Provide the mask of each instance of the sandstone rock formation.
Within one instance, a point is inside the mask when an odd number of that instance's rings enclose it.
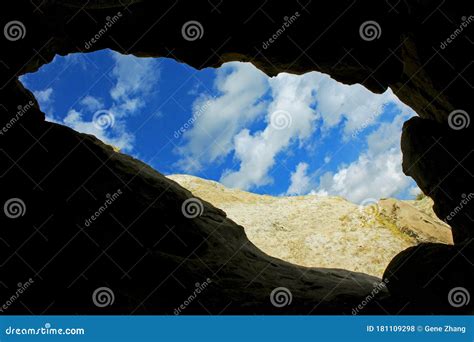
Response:
[[[295,264],[310,267],[323,267],[340,268],[381,277],[387,265],[394,256],[406,248],[425,242],[452,244],[451,229],[436,217],[431,209],[432,201],[428,198],[418,201],[400,201],[393,199],[382,200],[365,207],[354,204],[342,198],[316,195],[281,197],[254,194],[236,189],[230,189],[217,182],[211,181],[188,175],[169,175],[168,177],[190,191],[196,196],[205,200],[224,211],[230,219],[243,227],[250,241],[267,254]]]
[[[210,285],[181,313],[244,314],[283,313],[348,313],[380,282],[378,278],[343,270],[307,268],[294,265],[265,255],[248,240],[242,228],[227,218],[224,212],[205,202],[199,216],[188,217],[183,214],[183,203],[192,197],[191,193],[139,161],[116,152],[93,137],[77,133],[68,128],[45,122],[37,128],[45,137],[30,150],[41,160],[40,164],[20,163],[22,172],[9,173],[8,181],[15,185],[6,196],[21,198],[27,207],[23,216],[2,222],[2,282],[1,297],[7,300],[16,290],[17,285],[32,277],[35,283],[5,312],[12,313],[68,313],[171,314],[194,293],[196,286],[210,278]],[[282,286],[291,291],[292,304],[278,309],[270,303],[271,290]],[[101,287],[108,287],[114,294],[114,304],[106,308],[97,307],[92,299],[94,291]],[[113,193],[120,195],[103,210],[107,200]],[[17,146],[31,144],[31,141],[17,141]],[[45,190],[52,196],[47,203],[44,199]],[[85,221],[95,214],[96,218],[90,224]],[[25,175],[42,175],[31,180]],[[65,160],[57,165],[57,158]]]
[[[192,221],[186,220],[180,213],[180,204],[191,194],[135,160],[114,151],[92,138],[44,121],[44,117],[32,95],[17,80],[21,74],[34,71],[57,55],[110,48],[120,52],[140,56],[171,57],[197,68],[214,67],[231,60],[250,61],[270,75],[283,71],[297,73],[315,70],[327,73],[341,82],[362,84],[374,92],[382,92],[389,86],[399,98],[414,109],[420,117],[406,122],[402,139],[404,169],[434,201],[436,213],[443,219],[457,208],[463,196],[470,195],[473,187],[472,137],[473,125],[451,128],[450,113],[461,110],[469,115],[474,113],[472,98],[472,25],[459,30],[460,24],[472,17],[470,2],[426,1],[375,2],[359,1],[275,3],[259,2],[244,6],[240,2],[119,0],[88,1],[68,0],[20,1],[6,3],[2,8],[4,35],[0,41],[0,128],[0,185],[3,203],[12,198],[21,198],[26,204],[26,213],[15,220],[1,216],[1,298],[8,298],[18,283],[31,276],[37,280],[34,286],[10,307],[10,312],[59,313],[130,313],[170,313],[206,274],[215,274],[217,280],[205,295],[193,303],[194,312],[237,313],[282,312],[269,304],[268,295],[274,287],[282,285],[292,289],[294,306],[285,307],[295,313],[347,312],[370,291],[374,278],[351,272],[302,268],[267,257],[246,240],[243,230],[224,217],[222,212],[206,203],[204,216]],[[389,267],[390,295],[383,293],[372,310],[397,313],[450,311],[454,308],[446,303],[447,289],[458,282],[471,289],[474,259],[471,246],[474,234],[469,217],[473,217],[473,207],[470,201],[450,222],[454,235],[455,246],[422,245],[423,253],[413,257],[412,249],[396,257],[393,263],[411,268]],[[124,193],[90,229],[83,226],[83,220],[100,206],[106,195],[121,188]],[[91,294],[97,286],[108,286],[115,291],[115,305],[105,308],[92,305]],[[180,29],[190,20],[199,21],[205,30],[200,40],[184,40]],[[261,47],[281,26],[285,17],[299,11],[300,17],[286,32],[267,48]],[[375,21],[381,26],[376,39],[362,39],[359,30],[365,21]],[[412,281],[421,268],[424,280],[442,275],[440,283]],[[413,305],[421,292],[432,305],[428,307]],[[19,21],[23,25],[17,33],[6,30],[7,25]],[[120,12],[121,16],[110,28],[106,23]],[[21,115],[17,112],[31,101],[34,105]],[[454,254],[457,260],[455,264],[448,262]]]

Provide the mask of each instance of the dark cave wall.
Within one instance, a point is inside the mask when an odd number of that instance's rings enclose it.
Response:
[[[421,117],[446,125],[449,113],[460,108],[468,113],[474,112],[470,95],[473,91],[472,54],[472,42],[468,39],[473,27],[467,27],[463,33],[442,50],[441,45],[471,12],[466,2],[415,1],[392,4],[386,2],[341,1],[330,4],[312,1],[281,5],[266,3],[243,6],[237,2],[223,2],[215,5],[210,2],[140,1],[128,2],[96,1],[85,5],[76,1],[46,1],[36,9],[32,3],[19,1],[7,8],[4,17],[19,20],[25,24],[26,32],[25,38],[17,41],[2,40],[1,74],[3,82],[2,98],[14,99],[12,92],[19,89],[11,84],[19,74],[34,71],[58,54],[64,55],[73,52],[86,52],[106,48],[137,55],[175,58],[196,68],[215,67],[226,61],[237,60],[252,62],[271,76],[281,72],[303,73],[315,70],[329,74],[343,83],[361,83],[374,92],[382,92],[389,86],[401,100],[413,108]],[[442,218],[455,202],[466,190],[451,186],[455,181],[448,171],[456,166],[456,162],[445,156],[438,162],[448,166],[442,170],[435,167],[428,168],[436,179],[443,179],[443,190],[439,191],[440,184],[426,180],[434,177],[422,173],[427,167],[414,162],[420,149],[405,141],[403,149],[408,172],[435,201]],[[181,31],[183,24],[189,20],[198,20],[203,26],[203,38],[193,41],[184,40]],[[377,20],[381,29],[380,38],[370,41],[363,40],[359,34],[360,24],[368,20]],[[283,20],[298,12],[298,16],[280,37],[265,49],[263,45],[281,26]],[[473,237],[464,223],[459,219],[452,222],[457,242]],[[447,148],[450,154],[458,151],[449,150],[453,145],[472,146],[464,133],[472,131],[472,125],[462,132],[452,132],[450,140],[459,139],[459,143],[450,144]],[[120,16],[95,43],[89,43],[109,19],[120,12]],[[3,104],[7,112],[13,113],[19,102],[14,100],[10,106]],[[404,139],[414,140],[408,136],[414,131],[407,128]],[[424,135],[431,129],[431,124],[426,121]],[[465,167],[470,173],[472,166],[467,160]],[[418,121],[416,128],[424,125]]]
[[[58,208],[49,230],[58,235],[52,242],[56,247],[68,242],[76,222],[70,218],[82,215],[79,211],[93,209],[97,203],[85,196],[72,203],[65,201],[74,187],[103,165],[110,167],[114,174],[102,170],[86,184],[92,189],[107,181],[118,185],[143,166],[117,156],[95,140],[44,122],[44,117],[32,95],[17,80],[19,75],[36,70],[58,55],[109,48],[126,54],[173,58],[197,68],[216,67],[227,61],[236,60],[251,62],[271,76],[281,72],[301,73],[317,70],[347,84],[360,83],[377,94],[390,87],[399,98],[414,109],[420,116],[405,123],[402,142],[404,172],[415,179],[422,190],[434,199],[436,213],[444,220],[473,189],[472,139],[473,125],[457,130],[450,127],[448,117],[455,110],[463,110],[469,115],[473,113],[472,34],[474,23],[443,49],[441,45],[459,25],[463,18],[473,14],[470,3],[458,1],[404,1],[392,2],[346,1],[330,2],[304,1],[289,4],[275,1],[261,2],[245,5],[236,1],[217,2],[201,1],[87,1],[13,1],[3,8],[1,26],[12,20],[20,20],[26,28],[25,38],[13,41],[1,37],[0,70],[0,123],[4,128],[17,113],[19,107],[33,101],[34,105],[0,139],[2,169],[1,186],[6,198],[20,196],[30,200],[29,215],[43,223],[45,208]],[[460,213],[447,222],[452,226],[456,247],[430,247],[417,253],[405,252],[389,266],[385,276],[391,279],[389,289],[398,295],[410,286],[421,287],[411,281],[423,264],[426,269],[425,279],[432,277],[437,270],[429,267],[431,260],[446,260],[447,255],[462,255],[463,259],[472,260],[469,244],[474,236],[472,225],[473,204],[469,201]],[[227,279],[249,279],[262,271],[265,258],[252,248],[244,249],[239,262],[231,264],[221,283],[217,280],[207,302],[217,307],[241,300],[242,294],[235,293]],[[322,280],[322,274],[314,274],[303,283],[289,280],[298,274],[298,270],[277,263],[276,269],[256,285],[260,290],[244,292],[256,308],[267,299],[267,289],[283,277],[301,292],[300,305],[305,308],[313,306],[308,297],[321,295],[311,291],[304,295],[306,285]],[[143,247],[150,252],[134,278],[144,281],[146,273],[159,262],[170,268],[185,256],[182,245],[168,237],[156,252],[151,246]],[[57,303],[68,305],[73,297],[79,307],[86,295],[76,288],[63,290],[62,286],[75,276],[66,272],[67,280],[57,283],[43,282],[37,291],[46,298],[53,298],[60,293]],[[159,238],[163,233],[150,237],[147,232],[151,221],[157,221],[163,230],[165,221],[156,219],[176,205],[179,190],[172,187],[173,192],[163,198],[163,205],[135,228],[144,241]],[[472,289],[472,265],[461,261],[447,265],[446,273],[452,284]],[[168,183],[155,174],[132,188],[133,192],[142,191],[144,198],[135,199],[137,212],[146,208],[157,190],[151,184],[166,182],[159,187],[166,187]],[[219,249],[227,241],[211,240],[203,244],[198,256],[219,268],[216,256],[236,252]],[[120,304],[141,302],[143,290],[132,282],[112,282],[120,290]],[[168,284],[146,303],[171,307],[179,303],[181,296],[169,295],[173,284]],[[198,20],[204,28],[203,38],[193,41],[184,40],[181,31],[183,24],[191,20]],[[7,223],[15,229],[8,232],[9,247],[2,250],[5,255],[14,251],[15,241],[19,246],[28,234],[19,233],[21,227],[33,222]],[[328,299],[323,306],[328,312],[339,305],[347,310],[363,293],[353,293],[348,301],[342,293]],[[359,32],[361,24],[374,19],[381,27],[380,38],[370,41],[362,39]],[[100,284],[114,277],[113,267],[100,265],[87,276]],[[280,28],[284,19],[298,12],[298,17],[275,42],[264,48],[263,44]],[[185,263],[180,278],[199,279],[199,261],[193,257],[193,261]],[[103,28],[109,17],[116,16],[120,12],[120,18],[94,44],[87,43]],[[204,239],[200,234],[186,237],[188,226],[182,223],[177,232],[191,246]],[[445,307],[445,292],[433,290],[428,297],[432,305]],[[116,234],[106,227],[118,225],[108,221],[98,239],[105,243]],[[231,226],[233,241],[245,241],[242,231],[227,222]],[[89,259],[76,259],[71,251],[69,258],[78,268],[87,267]],[[216,223],[211,220],[196,224],[205,237],[209,234],[208,226]],[[72,181],[68,178],[79,169],[84,170],[84,178]],[[49,270],[53,274],[68,264],[62,259]],[[25,267],[9,266],[5,274],[16,275]],[[64,158],[71,161],[56,170],[55,165]],[[167,270],[160,270],[154,278],[163,280]],[[214,214],[214,219],[228,221],[220,214]],[[140,312],[154,311],[144,304]],[[82,247],[79,241],[72,251],[80,251]],[[347,291],[355,284],[349,282],[343,286]],[[390,299],[395,308],[403,303]],[[424,291],[411,291],[420,297]],[[39,188],[33,183],[44,180]],[[137,259],[143,250],[137,247]],[[40,242],[35,248],[44,248]]]

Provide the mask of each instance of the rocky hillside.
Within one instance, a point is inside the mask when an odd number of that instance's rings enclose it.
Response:
[[[401,201],[394,199],[387,199],[365,206],[360,206],[338,197],[310,195],[306,196],[278,197],[259,195],[235,189],[230,189],[217,182],[186,175],[172,175],[168,177],[204,200],[225,211],[230,219],[243,226],[248,237],[257,247],[272,256],[303,266],[339,268],[381,276],[385,268],[393,257],[401,251],[422,242],[439,242],[452,244],[451,229],[435,216],[431,208],[433,202],[428,197],[418,201]]]

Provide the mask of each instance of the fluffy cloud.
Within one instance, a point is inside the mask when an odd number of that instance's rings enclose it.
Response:
[[[95,111],[99,110],[103,108],[104,108],[104,104],[102,100],[98,98],[88,95],[87,94],[80,102],[80,104],[83,106],[88,110],[92,112]]]
[[[109,93],[111,104],[107,106],[104,100],[87,94],[77,103],[78,109],[70,109],[62,121],[49,116],[47,120],[66,125],[79,132],[94,135],[99,139],[126,152],[132,151],[135,138],[133,133],[128,131],[126,127],[126,120],[128,116],[134,114],[145,105],[145,98],[150,95],[151,90],[156,86],[159,76],[158,61],[153,59],[139,59],[132,56],[126,56],[113,52],[111,54],[115,64],[110,76],[114,83]],[[35,96],[42,105],[51,105],[52,87],[41,91],[35,92]],[[66,58],[74,58],[73,54]],[[100,122],[104,120],[109,122]]]
[[[63,120],[64,124],[79,132],[93,135],[104,142],[117,148],[123,151],[131,151],[133,148],[134,135],[126,130],[125,125],[121,122],[114,121],[113,126],[105,128],[100,126],[97,122],[85,119],[82,113],[73,109],[71,109]]]
[[[110,91],[110,95],[114,102],[114,106],[111,110],[118,116],[123,116],[137,111],[145,105],[145,98],[150,95],[156,84],[159,77],[160,70],[158,66],[158,60],[151,58],[138,58],[128,55],[122,55],[118,53],[112,53],[112,57],[115,61],[115,65],[110,76],[115,79],[115,83]]]
[[[199,170],[203,163],[211,163],[226,155],[232,151],[234,138],[242,129],[250,124],[257,118],[263,115],[267,104],[259,99],[268,91],[268,84],[267,77],[260,71],[250,64],[234,62],[236,63],[227,63],[217,70],[217,75],[214,85],[219,95],[215,97],[205,94],[198,97],[193,106],[193,115],[196,119],[194,126],[183,134],[183,139],[187,142],[175,150],[182,157],[177,164],[180,168],[188,172]]]
[[[423,193],[420,188],[416,185],[415,185],[410,188],[409,189],[408,191],[411,196],[416,197],[419,195],[422,195]]]
[[[69,110],[65,118],[60,122],[79,132],[94,135],[99,139],[124,151],[129,152],[133,150],[134,134],[126,129],[126,120],[128,116],[134,114],[145,105],[145,99],[155,87],[159,77],[158,61],[150,58],[138,59],[132,56],[125,56],[114,52],[110,55],[116,63],[110,75],[114,82],[109,94],[112,104],[107,107],[103,99],[88,95],[81,99],[77,105],[81,108]],[[100,122],[104,119],[108,122]]]
[[[400,102],[390,89],[381,94],[374,94],[360,84],[346,85],[338,82],[326,75],[315,73],[319,75],[315,80],[314,90],[316,94],[317,110],[322,119],[322,132],[327,131],[337,126],[343,121],[343,140],[346,142],[365,129],[377,123],[379,117],[384,111],[386,105],[390,103],[395,103],[400,111],[407,114],[410,109]]]
[[[33,92],[36,98],[40,103],[40,104],[45,103],[49,103],[51,100],[51,96],[53,92],[53,89],[50,87],[43,90],[35,91]]]
[[[39,104],[43,112],[45,112],[47,120],[52,121],[54,121],[53,106],[53,90],[52,86],[42,90],[33,91],[33,93]]]
[[[286,193],[288,195],[298,195],[307,194],[312,188],[312,183],[311,178],[308,174],[308,169],[309,165],[301,161],[297,166],[295,171],[291,173],[291,182],[289,187]]]
[[[359,203],[366,199],[388,197],[403,193],[408,187],[412,186],[413,182],[410,178],[406,177],[403,173],[401,165],[402,156],[399,144],[401,127],[403,123],[410,115],[404,112],[396,116],[392,122],[383,123],[372,133],[367,137],[368,149],[360,154],[357,160],[346,166],[341,166],[336,173],[328,172],[321,176],[319,186],[317,190],[319,194],[339,195],[356,203]]]
[[[112,52],[112,57],[115,62],[115,65],[112,71],[112,75],[116,80],[114,87],[110,90],[111,97],[116,101],[130,98],[132,96],[148,92],[152,89],[155,84],[159,71],[158,69],[154,69],[154,65],[158,63],[156,59],[150,58],[138,58],[128,55],[123,55],[118,53]]]
[[[267,126],[263,131],[259,131],[252,135],[249,130],[244,129],[237,134],[234,139],[235,153],[235,158],[241,162],[238,171],[226,170],[221,177],[220,181],[227,186],[248,189],[265,185],[271,183],[272,179],[267,175],[274,165],[276,156],[292,144],[298,142],[303,143],[314,131],[314,122],[317,118],[316,112],[310,107],[314,104],[313,87],[313,75],[309,74],[301,76],[286,74],[281,74],[269,80],[271,88],[273,100],[268,108],[266,118]]]
[[[399,101],[390,90],[380,95],[373,94],[360,85],[349,86],[338,83],[325,75],[317,73],[311,73],[300,76],[281,74],[270,80],[273,100],[268,109],[267,118],[268,125],[263,131],[252,134],[245,128],[234,137],[235,158],[241,162],[238,170],[225,170],[220,181],[230,187],[249,189],[269,184],[273,180],[268,176],[275,163],[276,156],[289,148],[293,144],[299,141],[299,147],[306,143],[319,123],[323,135],[317,138],[323,140],[325,132],[342,124],[343,143],[347,143],[358,134],[370,126],[378,125],[376,130],[367,137],[367,150],[361,152],[357,160],[349,165],[341,165],[336,173],[328,172],[321,177],[317,191],[322,194],[339,195],[357,203],[367,198],[378,198],[392,196],[403,193],[413,182],[403,174],[401,166],[401,153],[399,143],[401,128],[404,121],[414,114],[410,109]],[[313,176],[308,172],[309,166],[302,161],[291,175],[291,182],[286,194],[299,195],[308,193],[315,185],[312,180]],[[292,123],[284,129],[277,129],[270,122],[271,115],[276,112],[289,113]],[[389,103],[395,104],[398,114],[392,122],[380,124],[379,118]]]
[[[313,72],[298,76],[283,73],[269,79],[250,64],[230,63],[217,71],[216,87],[220,94],[213,98],[202,94],[195,103],[193,114],[196,120],[193,128],[184,133],[186,144],[177,149],[182,158],[177,165],[186,172],[196,171],[205,164],[209,165],[222,157],[232,153],[239,168],[228,168],[222,174],[220,181],[227,186],[245,189],[252,189],[272,183],[273,179],[269,175],[278,155],[288,151],[291,146],[302,147],[310,142],[310,138],[318,127],[321,134],[317,139],[323,139],[330,129],[342,128],[342,143],[346,143],[370,126],[380,126],[367,139],[368,148],[360,154],[358,159],[349,165],[341,165],[337,171],[324,174],[317,185],[312,183],[313,175],[309,174],[309,165],[302,161],[291,175],[291,183],[286,194],[305,194],[315,187],[317,192],[344,196],[356,202],[369,197],[391,196],[402,191],[412,182],[401,172],[401,155],[399,144],[401,123],[414,113],[395,97],[390,89],[378,96],[360,85],[343,85],[324,74]],[[379,118],[389,103],[395,104],[399,114],[392,123],[379,125]],[[252,133],[248,126],[255,120],[265,116],[266,128]],[[267,89],[271,92],[269,103],[262,102],[262,96],[268,94]]]

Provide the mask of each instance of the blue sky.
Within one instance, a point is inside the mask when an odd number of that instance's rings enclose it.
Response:
[[[357,203],[385,197],[410,198],[419,191],[413,181],[402,173],[399,140],[403,122],[414,115],[413,111],[398,100],[389,89],[385,94],[374,94],[359,85],[343,85],[320,73],[313,72],[298,76],[284,73],[270,78],[248,63],[227,63],[217,69],[196,70],[184,64],[165,58],[137,58],[105,50],[87,54],[75,54],[64,57],[59,56],[35,73],[23,76],[21,80],[36,96],[49,121],[66,125],[78,131],[93,134],[100,139],[145,162],[164,174],[184,173],[219,181],[230,187],[235,187],[258,193],[276,195],[300,195],[312,193],[338,195]]]

